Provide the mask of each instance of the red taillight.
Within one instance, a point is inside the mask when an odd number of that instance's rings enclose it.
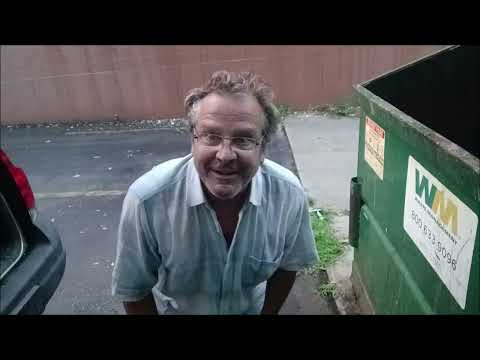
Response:
[[[8,157],[3,150],[0,149],[0,160],[6,167],[14,179],[21,194],[27,209],[31,209],[35,207],[35,201],[33,193],[27,177],[23,170],[21,168],[17,167],[10,161]]]

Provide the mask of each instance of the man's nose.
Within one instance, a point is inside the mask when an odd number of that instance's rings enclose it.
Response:
[[[221,144],[220,144],[216,154],[217,159],[222,160],[220,161],[227,162],[233,160],[237,158],[237,156],[236,152],[232,149],[231,145],[230,140],[226,139],[224,139]]]

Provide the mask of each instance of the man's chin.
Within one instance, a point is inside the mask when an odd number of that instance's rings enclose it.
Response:
[[[231,186],[220,184],[215,184],[215,185],[208,188],[209,192],[216,198],[222,200],[230,200],[236,197],[241,191],[237,186]]]

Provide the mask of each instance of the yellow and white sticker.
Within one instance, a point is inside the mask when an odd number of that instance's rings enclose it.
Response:
[[[465,309],[469,278],[478,221],[477,215],[451,192],[427,170],[411,156],[409,156],[406,186],[404,215],[403,226],[406,232],[448,289],[461,308]]]
[[[380,127],[377,123],[372,120],[367,116],[365,123],[365,151],[364,156],[366,161],[378,176],[383,181],[384,163],[385,135],[384,129]]]

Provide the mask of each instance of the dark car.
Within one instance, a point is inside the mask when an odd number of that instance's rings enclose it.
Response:
[[[51,222],[45,219],[35,208],[35,199],[26,175],[23,170],[12,163],[4,151],[0,149],[0,314],[42,314],[47,304],[57,288],[65,270],[66,254],[57,231]]]

